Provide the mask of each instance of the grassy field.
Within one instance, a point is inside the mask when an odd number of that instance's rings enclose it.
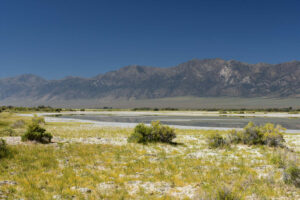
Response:
[[[127,128],[103,127],[82,123],[47,123],[43,126],[54,135],[53,143],[44,145],[32,142],[21,142],[19,136],[25,132],[26,126],[13,129],[13,134],[4,131],[18,120],[23,119],[27,125],[32,118],[18,116],[14,114],[0,113],[0,134],[7,142],[11,153],[8,157],[0,160],[0,199],[227,199],[259,199],[300,199],[300,190],[295,185],[285,183],[283,177],[284,171],[278,164],[277,159],[279,155],[284,155],[288,160],[300,165],[298,158],[300,153],[300,134],[291,134],[285,135],[286,144],[291,150],[261,146],[234,145],[230,147],[218,149],[209,149],[206,140],[207,136],[216,132],[216,131],[190,130],[176,130],[177,136],[176,140],[180,145],[161,144],[161,143],[144,145],[126,142],[133,129]],[[227,132],[218,131],[221,134],[227,134]]]

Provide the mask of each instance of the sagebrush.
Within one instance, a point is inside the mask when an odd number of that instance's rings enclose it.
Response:
[[[43,128],[38,124],[36,123],[32,123],[34,124],[29,125],[26,132],[22,137],[22,141],[27,141],[27,140],[40,142],[41,143],[50,143],[53,136],[49,133]]]
[[[172,140],[177,137],[176,136],[174,129],[168,126],[164,125],[162,125],[159,121],[151,122],[151,126],[147,126],[143,123],[139,124],[135,127],[134,131],[130,137],[128,139],[129,142],[145,143],[156,142],[168,143],[172,143]]]
[[[275,126],[274,124],[268,123],[262,126],[256,126],[253,122],[249,122],[244,128],[242,131],[232,131],[228,136],[232,144],[233,143],[241,143],[251,145],[261,145],[274,146],[278,146],[283,147],[285,142],[283,136],[283,134],[284,128],[279,125]]]
[[[229,146],[229,144],[226,138],[224,137],[220,134],[214,133],[216,134],[213,134],[209,135],[207,139],[209,147],[212,148],[216,148]]]
[[[231,131],[226,137],[224,135],[224,137],[217,133],[212,135],[208,136],[208,145],[213,148],[222,147],[227,146],[231,144],[236,144],[240,143],[250,145],[264,145],[276,147],[278,147],[276,146],[282,147],[286,146],[284,145],[285,139],[284,141],[283,134],[284,128],[279,125],[275,126],[274,124],[268,123],[262,126],[256,126],[253,122],[249,122],[244,128],[242,131],[232,130]]]

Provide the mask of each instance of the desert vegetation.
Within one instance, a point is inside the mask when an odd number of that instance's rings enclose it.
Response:
[[[42,143],[50,143],[53,136],[49,133],[45,131],[47,130],[43,128],[36,122],[35,122],[28,126],[27,130],[23,136],[22,137],[22,141],[26,141],[31,140],[29,141],[34,141]]]
[[[6,140],[4,147],[13,155],[2,157],[0,161],[0,198],[7,199],[128,199],[262,199],[299,199],[300,195],[299,186],[299,167],[300,134],[284,134],[281,128],[269,125],[259,126],[251,124],[241,131],[191,130],[173,129],[155,121],[149,126],[141,124],[134,128],[104,127],[86,123],[68,122],[56,122],[34,123],[31,117],[21,117],[15,114],[5,112],[0,114],[0,131],[10,127],[15,133],[11,136],[7,133],[1,135],[2,140]],[[29,132],[49,133],[53,136],[51,143],[43,144],[39,142],[21,141],[21,136]],[[275,145],[266,141],[273,140],[273,132],[278,139]],[[214,146],[208,144],[211,136]],[[170,143],[181,143],[184,145],[170,145]],[[25,124],[17,122],[22,119]],[[11,126],[16,123],[22,126]]]
[[[291,159],[292,150],[287,148],[285,145],[285,142],[283,134],[284,129],[281,126],[268,123],[263,126],[255,126],[252,122],[248,122],[250,123],[241,131],[232,130],[230,133],[223,136],[220,134],[212,134],[207,137],[208,144],[210,148],[221,148],[228,147],[232,144],[258,145],[265,145],[271,147],[277,147],[281,148],[272,156],[271,161],[276,167],[283,169],[283,179],[285,183],[295,185],[296,187],[300,187],[300,167],[296,164],[299,162],[298,158]],[[285,147],[285,153],[282,152]]]
[[[170,128],[169,126],[163,125],[158,121],[153,121],[150,127],[149,127],[142,123],[137,125],[134,130],[132,134],[128,139],[129,142],[134,142],[146,144],[147,143],[159,142],[173,144],[172,140],[176,138],[176,135],[174,129]]]
[[[240,143],[248,145],[264,145],[278,147],[276,146],[283,147],[284,147],[284,139],[283,134],[284,128],[279,125],[275,126],[274,124],[268,123],[262,126],[256,126],[253,122],[249,122],[247,126],[246,125],[242,131],[233,130],[228,134],[225,136],[220,135],[222,134],[215,134],[208,136],[208,142],[209,146],[214,148],[227,146],[231,144],[238,144]]]
[[[226,138],[220,134],[216,133],[214,134],[208,135],[207,138],[207,142],[209,147],[212,148],[219,148],[228,147],[230,145],[230,141],[226,140],[228,139]]]

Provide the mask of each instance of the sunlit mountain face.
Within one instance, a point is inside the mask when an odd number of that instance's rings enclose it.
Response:
[[[11,99],[21,99],[23,98],[43,101],[52,100],[96,99],[109,97],[114,99],[123,98],[146,99],[184,96],[207,97],[300,97],[300,62],[295,61],[278,64],[269,64],[265,63],[249,64],[233,60],[228,61],[220,59],[211,59],[199,60],[195,59],[169,68],[159,68],[134,65],[124,67],[116,71],[108,72],[102,75],[96,75],[92,78],[69,77],[59,80],[46,80],[34,75],[23,75],[16,77],[0,79],[0,100]]]

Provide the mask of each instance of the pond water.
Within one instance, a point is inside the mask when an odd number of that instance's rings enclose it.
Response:
[[[212,127],[235,128],[240,128],[244,127],[247,123],[251,121],[258,125],[269,123],[279,124],[288,129],[295,129],[300,130],[300,118],[290,118],[268,117],[244,117],[222,116],[224,115],[216,116],[166,116],[156,115],[134,116],[115,115],[89,114],[75,114],[71,115],[60,115],[56,117],[63,118],[68,118],[84,120],[90,120],[102,122],[108,122],[131,123],[149,123],[152,121],[160,120],[163,124],[184,126],[201,127]]]

